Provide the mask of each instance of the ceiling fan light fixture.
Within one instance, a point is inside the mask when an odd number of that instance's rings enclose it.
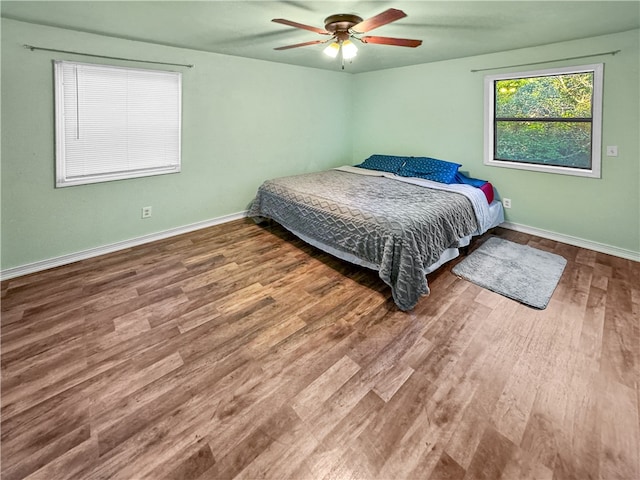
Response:
[[[357,47],[349,40],[347,40],[342,43],[342,54],[344,59],[350,59],[354,58],[357,54]]]
[[[327,46],[324,50],[323,53],[328,56],[333,58],[337,57],[338,54],[340,50],[340,46],[337,42],[333,42]]]
[[[370,43],[394,46],[410,47],[414,48],[422,44],[422,40],[417,40],[401,38],[374,36],[359,36],[370,31],[398,20],[407,16],[404,12],[393,8],[390,8],[381,13],[365,20],[354,14],[336,14],[325,18],[325,25],[324,29],[279,18],[271,20],[274,22],[300,29],[308,30],[323,35],[329,35],[329,40],[316,40],[275,48],[275,50],[286,50],[310,45],[321,44],[327,45],[322,52],[332,58],[340,57],[343,71],[346,60],[350,61],[357,56],[357,47],[353,44],[352,38],[364,43]]]

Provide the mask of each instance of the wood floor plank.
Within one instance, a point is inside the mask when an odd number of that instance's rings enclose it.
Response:
[[[39,470],[80,445],[90,440],[90,427],[88,422],[60,437],[54,439],[48,438],[44,446],[40,445],[35,451],[21,450],[21,457],[16,456],[4,464],[2,478],[6,480],[27,478],[26,477]],[[42,442],[43,438],[38,438],[38,442]],[[64,471],[63,474],[72,473]]]
[[[261,226],[243,219],[1,282],[1,478],[84,479],[282,479],[580,479],[631,480],[640,476],[640,264],[500,227],[490,234],[558,254],[568,259],[566,269],[546,310],[534,310],[456,277],[450,271],[460,258],[428,275],[430,291],[411,312],[399,312],[377,273],[339,260],[308,245],[275,224]],[[470,247],[476,249],[489,235],[484,235]]]
[[[444,451],[459,465],[466,469],[468,469],[477,448],[485,431],[490,425],[490,418],[488,413],[481,407],[477,403],[474,398],[464,411],[460,419],[446,445]],[[476,391],[475,396],[479,393]]]
[[[351,360],[348,356],[344,356],[322,374],[307,387],[292,399],[292,407],[300,418],[304,420],[308,419],[314,411],[358,371],[360,370],[360,366]]]
[[[535,380],[539,380],[539,375],[533,371],[528,358],[523,357],[515,365],[493,411],[492,422],[496,430],[512,441],[515,445],[520,445],[530,416],[539,386]]]
[[[96,462],[98,458],[97,445],[95,438],[91,437],[85,441],[71,448],[62,454],[46,464],[39,469],[25,477],[30,480],[69,479],[81,478],[81,472],[90,465]]]
[[[637,398],[636,393],[624,385],[601,377],[601,381],[599,393],[599,412],[602,418],[600,433],[600,478],[640,478],[640,471],[638,463],[638,452],[640,452],[640,435],[636,428],[637,422]]]
[[[633,307],[631,288],[629,283],[613,278],[609,283],[606,302],[603,335],[603,352],[601,364],[603,370],[617,378],[619,382],[631,388],[635,387],[636,377],[635,373],[640,369],[640,344],[636,340],[640,334],[640,319]]]
[[[463,480],[467,471],[458,464],[445,452],[443,452],[440,457],[436,466],[429,478],[435,480]]]
[[[465,478],[477,480],[482,479],[490,480],[500,478],[503,472],[516,452],[517,448],[512,442],[503,436],[493,428],[489,427],[485,431],[475,452]]]
[[[236,477],[243,469],[252,464],[257,457],[264,454],[273,444],[281,441],[280,437],[299,424],[300,419],[289,406],[284,406],[276,412],[265,422],[257,426],[227,453],[219,457],[214,466],[208,469],[204,475],[205,478],[228,479]]]

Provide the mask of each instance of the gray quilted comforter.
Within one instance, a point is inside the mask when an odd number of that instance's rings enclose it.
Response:
[[[470,201],[462,194],[426,188],[383,177],[359,175],[342,171],[332,170],[322,172],[286,177],[265,181],[260,187],[247,215],[259,221],[265,218],[272,219],[295,233],[299,233],[338,250],[346,252],[377,266],[380,278],[390,286],[395,303],[401,310],[410,310],[415,306],[421,296],[429,292],[424,269],[435,263],[446,249],[458,246],[458,240],[475,232],[479,227]]]

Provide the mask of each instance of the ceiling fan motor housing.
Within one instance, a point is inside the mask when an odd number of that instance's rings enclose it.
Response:
[[[325,19],[325,30],[335,35],[337,39],[343,41],[349,39],[350,35],[349,30],[355,25],[362,22],[362,18],[356,15],[346,14],[338,14],[330,16]]]
[[[321,35],[331,35],[330,40],[316,40],[275,48],[275,50],[283,50],[331,42],[330,47],[335,51],[335,47],[346,46],[353,47],[346,42],[352,37],[364,43],[372,43],[386,45],[408,47],[416,47],[422,45],[422,40],[414,40],[410,39],[375,36],[359,36],[365,33],[398,20],[407,16],[402,10],[390,8],[364,21],[360,16],[352,14],[337,14],[329,16],[325,19],[325,29],[320,28],[280,18],[275,18],[271,21],[292,27],[311,31]]]

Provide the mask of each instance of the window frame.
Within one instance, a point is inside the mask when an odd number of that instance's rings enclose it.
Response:
[[[166,174],[177,173],[181,172],[181,140],[182,118],[182,73],[174,71],[149,69],[69,61],[55,60],[54,64],[55,112],[55,187],[57,188]],[[133,161],[130,166],[125,169],[116,169],[116,165],[111,165],[111,171],[73,175],[69,173],[70,157],[68,159],[67,128],[70,123],[65,118],[65,79],[64,68],[68,66],[87,68],[96,70],[127,71],[144,76],[148,74],[152,78],[166,77],[169,83],[167,89],[175,87],[175,92],[171,92],[170,102],[175,102],[175,116],[170,119],[172,130],[176,136],[173,144],[177,150],[173,156],[158,158],[157,163],[148,165]],[[80,101],[76,93],[75,103],[69,103],[68,106],[76,110],[76,115],[78,115]],[[128,97],[130,90],[127,86],[127,94],[126,107],[128,112],[132,112]],[[126,155],[120,159],[126,159],[128,164],[131,156],[128,151]],[[131,131],[127,125],[127,135],[135,135]],[[78,130],[81,126],[80,120],[76,120]],[[139,114],[145,107],[134,111]],[[105,134],[111,134],[106,128]]]
[[[601,178],[602,146],[602,114],[603,76],[604,64],[595,64],[554,68],[539,70],[488,75],[484,79],[485,140],[484,159],[484,165],[558,174],[595,178]],[[592,113],[591,118],[591,169],[586,169],[573,167],[559,166],[495,159],[496,132],[495,103],[495,83],[501,80],[520,79],[525,78],[562,75],[577,73],[593,73]]]

